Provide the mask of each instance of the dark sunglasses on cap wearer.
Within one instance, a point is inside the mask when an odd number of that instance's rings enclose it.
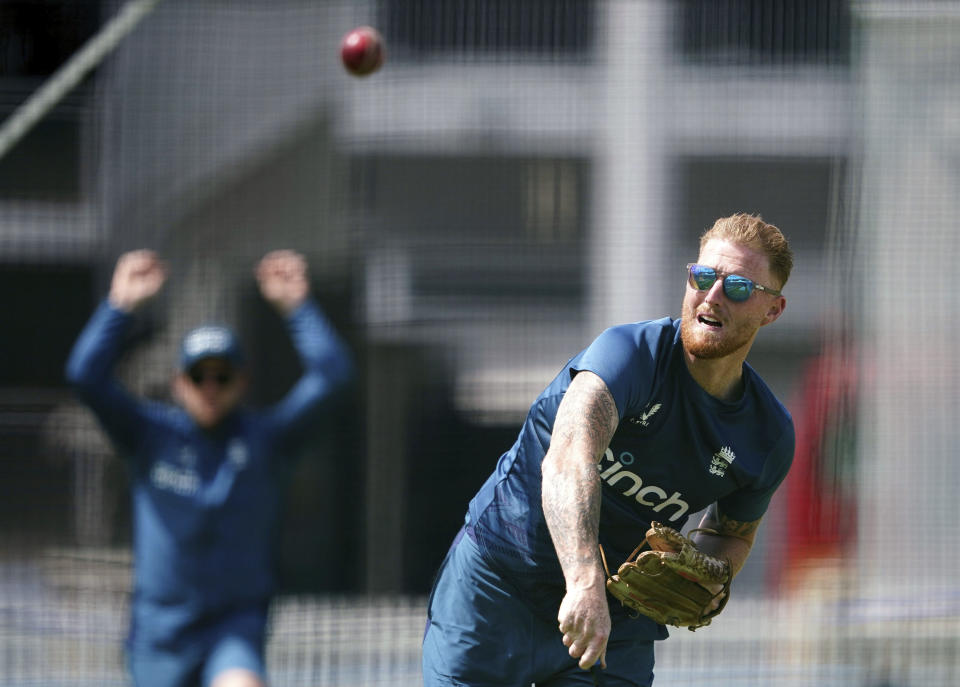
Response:
[[[193,369],[188,372],[189,377],[194,385],[200,387],[206,380],[213,380],[219,387],[224,387],[230,384],[233,380],[234,376],[232,373],[224,371],[208,372]]]
[[[754,290],[760,291],[775,296],[781,296],[781,291],[761,285],[748,278],[733,274],[721,274],[715,268],[690,262],[686,267],[688,271],[688,280],[691,286],[700,291],[708,291],[718,279],[722,276],[723,290],[725,294],[732,302],[744,302],[750,297]]]

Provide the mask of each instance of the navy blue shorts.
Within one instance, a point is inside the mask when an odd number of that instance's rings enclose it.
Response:
[[[264,648],[267,616],[266,608],[256,607],[238,610],[205,620],[162,642],[146,640],[142,633],[128,642],[127,651],[128,665],[135,687],[197,687],[209,685],[218,674],[229,669],[246,669],[256,674],[265,682]]]
[[[563,644],[556,620],[548,621],[523,602],[517,590],[487,565],[474,541],[461,533],[444,560],[430,596],[427,624],[423,641],[422,668],[425,687],[457,686],[484,687],[558,687],[562,685],[605,685],[609,687],[648,687],[652,684],[654,659],[653,641],[631,637],[618,640],[615,626],[608,643],[606,657],[607,666],[600,677],[581,669]]]

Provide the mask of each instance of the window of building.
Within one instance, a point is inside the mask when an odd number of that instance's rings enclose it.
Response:
[[[683,55],[691,61],[718,64],[767,65],[776,66],[799,63],[828,64],[833,65],[849,63],[851,23],[849,0],[729,0],[678,0],[675,5],[678,14],[676,43]]]
[[[577,56],[587,53],[591,47],[593,24],[594,0],[467,0],[456,2],[445,0],[380,0],[378,14],[393,54],[408,57],[451,52],[488,57],[497,53],[523,54],[548,57]]]

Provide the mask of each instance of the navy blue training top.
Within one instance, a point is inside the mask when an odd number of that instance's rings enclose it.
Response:
[[[204,431],[180,407],[133,397],[111,374],[132,317],[104,302],[93,315],[74,346],[67,364],[67,377],[129,463],[133,506],[135,563],[133,625],[137,632],[159,639],[172,634],[198,616],[250,602],[265,602],[275,590],[275,553],[283,483],[290,462],[323,401],[350,378],[353,364],[346,348],[318,307],[308,300],[287,318],[289,331],[305,372],[295,385],[278,403],[259,412],[239,408],[212,431]],[[136,622],[139,616],[150,622]]]
[[[621,421],[598,467],[602,482],[599,539],[611,567],[615,569],[639,545],[651,521],[657,520],[681,530],[689,516],[716,502],[722,514],[740,521],[755,521],[763,515],[775,490],[786,476],[793,457],[794,431],[791,416],[751,367],[744,364],[742,397],[729,404],[707,394],[690,375],[684,362],[679,320],[663,319],[611,327],[588,347],[570,360],[532,405],[515,444],[499,460],[495,470],[471,501],[466,519],[483,553],[529,597],[536,608],[554,620],[563,592],[563,575],[543,514],[541,502],[541,464],[548,449],[557,409],[574,374],[586,370],[597,374],[611,390]],[[665,638],[666,629],[641,616],[629,632],[651,638]],[[622,612],[618,604],[610,604],[615,620]]]

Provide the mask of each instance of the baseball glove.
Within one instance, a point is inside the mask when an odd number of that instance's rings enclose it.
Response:
[[[668,624],[693,630],[710,624],[711,620],[723,610],[729,596],[731,573],[729,562],[713,557],[698,550],[692,541],[672,528],[653,521],[644,540],[620,567],[615,575],[611,575],[601,546],[601,553],[607,576],[607,588],[623,605],[647,616],[661,624]],[[715,593],[702,585],[722,586],[721,591]],[[640,552],[649,543],[650,550]]]

